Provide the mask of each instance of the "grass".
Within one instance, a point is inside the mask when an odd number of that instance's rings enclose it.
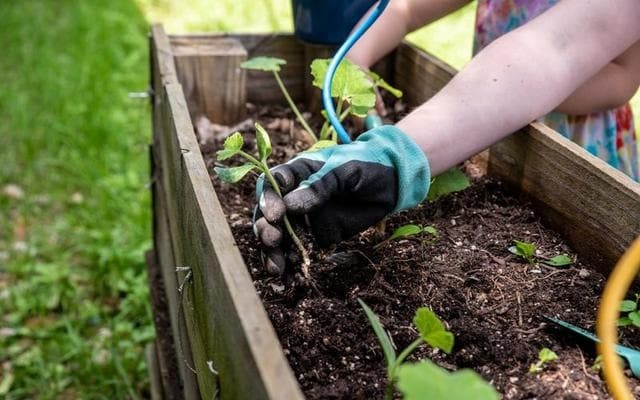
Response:
[[[154,336],[142,253],[151,246],[147,148],[150,137],[148,102],[129,98],[128,91],[144,91],[148,84],[147,21],[164,21],[168,32],[292,30],[289,0],[248,2],[191,0],[188,7],[176,0],[97,0],[91,1],[45,0],[37,2],[0,2],[0,31],[2,91],[0,102],[0,248],[0,399],[104,399],[139,398],[148,396],[148,377],[142,349]],[[469,7],[411,35],[412,39],[459,69],[470,57],[474,6]]]
[[[0,62],[0,75],[3,79],[0,101],[0,187],[6,191],[0,198],[0,397],[10,399],[35,398],[44,399],[73,398],[94,399],[143,397],[147,391],[148,381],[142,348],[153,336],[142,251],[150,247],[150,204],[146,185],[148,173],[146,144],[149,140],[148,104],[128,98],[128,92],[147,88],[146,20],[133,2],[124,0],[81,2],[66,0],[33,2],[0,2],[0,45],[4,50]]]

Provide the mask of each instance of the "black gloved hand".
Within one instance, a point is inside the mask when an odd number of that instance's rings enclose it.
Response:
[[[334,146],[317,151],[304,153],[284,164],[274,167],[271,171],[279,185],[284,198],[280,198],[273,190],[260,181],[256,189],[259,201],[254,218],[254,230],[263,245],[265,267],[272,273],[282,273],[286,264],[283,243],[282,219],[286,212],[290,216],[304,216],[314,237],[320,246],[326,246],[346,239],[376,223],[390,213],[415,206],[427,196],[430,180],[430,173],[427,159],[421,149],[406,135],[397,128],[387,125],[369,131],[362,135],[354,143]]]

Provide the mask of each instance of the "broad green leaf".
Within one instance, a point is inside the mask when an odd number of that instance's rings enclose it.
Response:
[[[525,259],[530,262],[533,262],[533,258],[535,253],[536,248],[534,244],[529,243],[516,240],[514,240],[515,246],[511,246],[508,250],[512,253],[521,257]]]
[[[281,68],[279,67],[286,64],[285,60],[279,58],[259,56],[260,57],[255,57],[242,63],[241,62],[241,67],[245,69],[279,72]]]
[[[453,347],[454,341],[453,334],[445,329],[444,325],[433,311],[425,307],[420,307],[416,312],[413,321],[423,340],[433,347],[441,349],[447,353],[450,353]]]
[[[640,327],[640,313],[639,311],[635,311],[628,314],[628,317],[634,326]]]
[[[364,310],[366,315],[369,320],[381,346],[387,362],[387,370],[390,370],[396,359],[396,354],[390,339],[379,320],[378,316],[360,299],[357,299],[359,303]]]
[[[400,366],[397,373],[398,378],[397,387],[402,392],[404,400],[422,400],[426,399],[433,400],[498,400],[499,396],[495,389],[478,374],[472,370],[466,369],[455,372],[449,372],[428,360],[413,364],[406,363]]]
[[[540,350],[538,356],[539,360],[543,363],[547,363],[551,361],[558,359],[558,355],[554,352],[548,348],[545,347]]]
[[[357,116],[363,117],[374,107],[376,98],[373,88],[373,84],[362,69],[348,60],[344,59],[340,64],[337,69],[333,79],[331,91],[331,96],[335,98],[346,100],[351,106],[351,113]],[[324,77],[331,59],[314,59],[311,65],[311,74],[314,76],[313,85],[319,88],[322,88]]]
[[[400,227],[395,230],[389,238],[388,240],[392,240],[402,238],[419,234],[423,232],[422,226],[413,224],[408,224]]]
[[[230,183],[235,183],[242,179],[245,175],[257,167],[249,163],[241,166],[224,168],[222,167],[215,167],[214,170],[223,181]]]
[[[438,234],[438,232],[436,228],[432,226],[425,226],[423,229],[424,232],[430,234],[434,236],[437,236]]]
[[[270,156],[272,152],[272,148],[270,139],[268,134],[264,128],[258,123],[255,124],[256,132],[256,139],[258,151],[259,156],[263,164],[269,156]]]
[[[466,175],[463,172],[456,168],[452,168],[435,177],[431,184],[428,195],[428,200],[433,201],[444,195],[454,192],[460,191],[470,186],[470,182]]]
[[[569,265],[573,263],[573,260],[566,254],[562,254],[553,257],[549,259],[543,260],[541,262],[548,265],[560,267],[561,266],[565,266]]]
[[[637,307],[637,303],[635,301],[629,300],[625,300],[621,302],[619,311],[622,312],[628,312],[635,311]]]
[[[322,150],[322,149],[335,146],[337,143],[331,140],[320,140],[313,144],[314,145],[305,151],[306,152],[312,152]]]
[[[622,327],[628,326],[633,324],[630,318],[626,317],[621,317],[623,318],[619,318],[617,322],[617,326]]]
[[[373,81],[374,85],[385,90],[390,93],[397,98],[403,97],[403,92],[400,90],[392,86],[376,73],[372,71],[369,71],[368,74]]]
[[[227,159],[235,155],[243,148],[244,142],[242,135],[238,132],[226,137],[222,150],[217,151],[216,155],[218,160],[222,161]]]

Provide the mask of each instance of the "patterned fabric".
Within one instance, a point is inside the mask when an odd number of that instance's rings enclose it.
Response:
[[[638,157],[638,150],[636,133],[634,127],[632,110],[628,103],[616,109],[587,115],[577,116],[554,112],[540,118],[541,121],[587,150],[638,181],[640,181],[640,161]],[[474,40],[474,54],[502,35],[518,27],[537,16],[558,2],[558,0],[479,0],[476,17],[476,32]]]

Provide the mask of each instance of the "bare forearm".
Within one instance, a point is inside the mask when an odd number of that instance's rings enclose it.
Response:
[[[359,65],[368,68],[398,45],[405,35],[414,30],[438,19],[456,10],[469,2],[471,0],[392,0],[378,20],[353,47],[348,54],[347,58]]]
[[[587,8],[582,0],[564,0],[535,20],[497,40],[480,53],[439,93],[398,123],[398,127],[415,140],[427,154],[434,174],[441,172],[487,147],[540,116],[552,110],[572,93],[585,81],[639,38],[640,28],[636,22],[640,15],[640,4],[635,0],[620,0],[619,7],[612,10],[607,0],[592,0]],[[611,21],[619,21],[604,30],[602,25]]]

